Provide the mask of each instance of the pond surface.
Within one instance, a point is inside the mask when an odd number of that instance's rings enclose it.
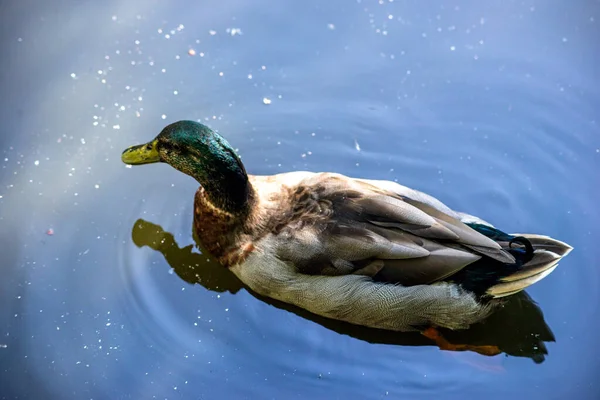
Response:
[[[599,197],[600,193],[600,56],[600,2],[596,1],[350,1],[113,1],[26,1],[0,4],[2,56],[0,121],[0,399],[193,399],[294,399],[461,398],[469,395],[489,398],[600,399],[600,360],[597,342],[600,319]],[[250,174],[271,174],[294,170],[333,171],[359,177],[393,180],[434,195],[452,207],[475,214],[510,232],[546,233],[575,247],[554,273],[512,300],[486,323],[448,337],[454,341],[500,345],[503,354],[489,358],[472,352],[443,352],[422,336],[373,331],[326,320],[249,293],[234,277],[195,247],[191,228],[192,202],[197,182],[165,165],[126,169],[119,157],[124,147],[151,139],[168,123],[181,119],[197,119],[220,131],[239,151]]]

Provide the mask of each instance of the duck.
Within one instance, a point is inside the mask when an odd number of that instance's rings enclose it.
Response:
[[[294,171],[270,175],[249,175],[239,156],[225,138],[204,124],[188,119],[169,124],[150,142],[129,147],[122,152],[121,160],[128,165],[165,163],[195,179],[200,184],[194,196],[193,220],[194,233],[201,244],[221,265],[235,274],[243,284],[258,294],[298,307],[320,316],[366,327],[402,332],[417,331],[448,346],[439,333],[440,329],[461,330],[483,321],[503,303],[503,299],[520,292],[549,275],[573,248],[565,242],[540,234],[508,234],[478,217],[451,209],[435,197],[392,181],[355,178],[333,172]]]

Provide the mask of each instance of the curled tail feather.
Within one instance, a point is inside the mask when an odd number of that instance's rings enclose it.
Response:
[[[561,241],[546,236],[531,234],[513,234],[516,238],[510,241],[524,244],[526,251],[531,250],[531,256],[518,270],[506,276],[499,279],[498,283],[492,286],[486,291],[486,295],[496,298],[504,297],[521,291],[531,285],[541,280],[550,274],[558,266],[558,262],[572,250],[572,247]],[[525,241],[515,239],[525,239]]]

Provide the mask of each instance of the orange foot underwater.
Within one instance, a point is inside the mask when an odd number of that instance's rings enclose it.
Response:
[[[430,327],[421,332],[422,335],[434,341],[441,350],[456,351],[472,351],[487,356],[494,356],[502,353],[498,346],[490,345],[479,345],[457,344],[453,344],[447,341],[437,329],[433,327]]]

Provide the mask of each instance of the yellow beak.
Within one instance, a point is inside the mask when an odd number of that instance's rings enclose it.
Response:
[[[131,165],[137,165],[160,162],[161,161],[157,147],[158,140],[156,139],[146,144],[132,146],[123,151],[121,159],[125,163]]]

